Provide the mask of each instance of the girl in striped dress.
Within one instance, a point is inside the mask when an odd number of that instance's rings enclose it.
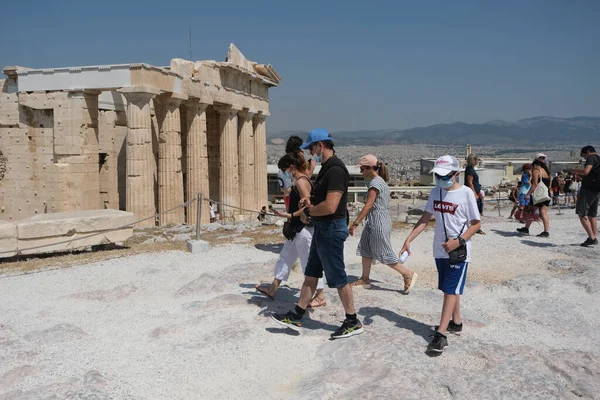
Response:
[[[390,197],[390,192],[387,184],[388,176],[387,168],[384,163],[378,161],[374,155],[367,155],[362,157],[359,164],[360,170],[365,179],[369,180],[366,204],[356,219],[349,228],[349,233],[353,236],[356,227],[364,220],[365,224],[356,254],[362,257],[362,277],[350,285],[356,287],[370,288],[370,271],[373,260],[375,259],[397,271],[403,276],[405,293],[409,292],[414,286],[417,277],[416,273],[402,266],[398,257],[394,252],[391,245],[391,237],[392,223],[388,208]]]

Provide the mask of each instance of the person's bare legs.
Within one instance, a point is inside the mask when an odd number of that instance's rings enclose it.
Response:
[[[396,271],[400,273],[403,277],[408,278],[412,277],[414,273],[414,271],[410,270],[402,265],[401,263],[397,263],[395,264],[388,264],[389,267]]]
[[[362,272],[361,279],[364,280],[366,279],[368,282],[370,279],[370,273],[373,260],[372,258],[362,257]]]
[[[315,293],[318,282],[318,278],[310,277],[305,275],[305,279],[302,285],[301,291],[298,303],[297,303],[299,307],[305,310],[308,306],[309,303],[313,297]]]
[[[455,311],[455,307],[457,303],[457,299],[459,295],[444,294],[443,306],[442,311],[440,322],[438,329],[438,333],[439,332],[445,335],[449,323]]]
[[[356,314],[354,306],[353,292],[351,287],[348,283],[343,287],[338,289],[338,293],[346,314]]]
[[[306,276],[301,291],[299,300],[297,304],[301,309],[306,309],[316,290],[316,287],[318,282],[317,278],[310,277]],[[352,289],[348,283],[344,287],[338,288],[338,292],[345,311],[348,314],[355,314],[353,294]]]
[[[550,227],[548,211],[548,207],[546,206],[544,206],[540,208],[540,216],[542,220],[544,228],[544,232],[549,232]]]
[[[597,226],[597,220],[596,218],[584,217],[579,216],[580,221],[589,238],[591,239],[595,239],[596,238]]]
[[[460,295],[456,295],[456,300],[454,308],[452,315],[452,318],[453,322],[459,325],[463,322],[462,321],[460,313]]]

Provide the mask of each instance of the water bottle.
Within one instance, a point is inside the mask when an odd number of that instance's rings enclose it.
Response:
[[[399,263],[404,263],[407,259],[409,255],[408,251],[404,251],[400,256],[399,261],[401,262]],[[412,246],[410,246],[410,251],[412,251]]]

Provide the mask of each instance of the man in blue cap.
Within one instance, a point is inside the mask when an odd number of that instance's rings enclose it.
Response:
[[[349,174],[343,162],[335,155],[332,137],[326,129],[313,129],[301,149],[309,149],[315,160],[323,164],[315,181],[311,201],[312,205],[308,205],[303,209],[306,222],[310,218],[314,226],[314,234],[305,271],[305,278],[297,305],[286,314],[273,314],[272,318],[280,324],[298,331],[301,327],[306,309],[316,290],[318,280],[325,273],[328,286],[337,289],[346,314],[343,324],[330,336],[334,339],[349,337],[363,332],[363,327],[356,314],[352,290],[347,279],[344,260],[344,243],[348,236],[347,207],[347,199],[349,180]]]

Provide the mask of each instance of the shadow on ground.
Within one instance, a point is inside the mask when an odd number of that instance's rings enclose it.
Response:
[[[548,248],[551,247],[558,247],[554,244],[550,243],[545,243],[537,242],[530,240],[521,240],[522,243],[529,246],[536,247]]]
[[[429,337],[433,332],[430,325],[415,320],[398,314],[392,311],[377,307],[363,307],[358,312],[359,315],[364,315],[363,321],[364,325],[370,325],[373,321],[373,316],[378,316],[396,324],[400,328],[412,331],[414,335],[421,336],[427,343],[429,338]]]
[[[282,243],[278,244],[256,244],[255,247],[259,250],[271,252],[276,254],[280,253],[283,247]]]
[[[505,231],[493,229],[491,229],[491,232],[493,232],[499,235],[506,237],[521,237],[522,235],[521,233],[514,231]]]
[[[241,293],[250,296],[247,300],[247,304],[255,305],[261,308],[258,315],[269,317],[275,313],[285,313],[290,310],[293,310],[298,300],[300,290],[296,288],[284,287],[279,287],[274,300],[259,292],[255,288],[253,284],[239,284],[240,287],[246,289],[252,289]],[[311,319],[310,316],[315,310],[312,308],[308,308],[303,321],[303,328],[311,330],[321,329],[334,331],[338,326],[325,323],[321,321]],[[292,330],[282,327],[277,329],[279,334],[282,329],[290,334],[297,333]],[[270,332],[272,330],[266,329]]]

